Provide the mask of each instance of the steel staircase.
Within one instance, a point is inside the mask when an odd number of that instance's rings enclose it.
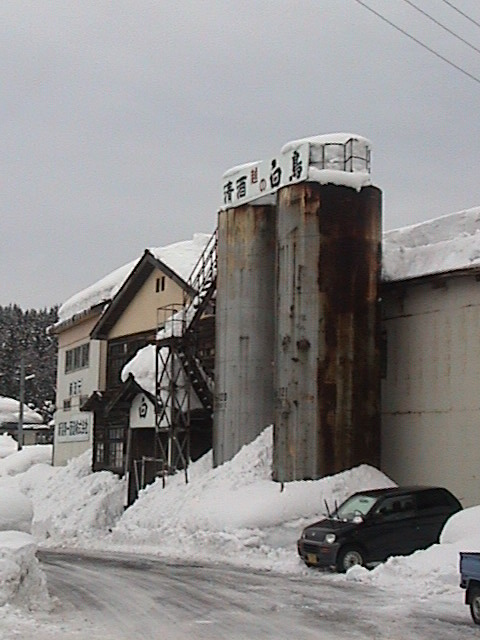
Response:
[[[168,455],[167,466],[168,474],[179,468],[187,468],[189,457],[189,446],[188,435],[190,423],[190,402],[186,396],[189,388],[193,389],[202,406],[209,416],[213,416],[213,377],[209,375],[202,365],[199,349],[198,328],[203,318],[215,315],[215,301],[217,266],[216,244],[217,233],[215,230],[188,278],[188,290],[184,292],[182,309],[176,322],[177,328],[173,335],[157,339],[156,377],[157,413],[157,427],[159,434],[163,433],[167,440],[164,447],[164,451],[176,450],[176,456]],[[178,367],[172,363],[179,362],[187,383],[180,382]]]

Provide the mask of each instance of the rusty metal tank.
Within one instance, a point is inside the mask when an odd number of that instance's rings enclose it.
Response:
[[[309,174],[309,181],[282,188],[277,195],[277,254],[275,372],[275,412],[273,477],[279,481],[319,478],[364,463],[378,466],[380,461],[380,378],[379,371],[380,323],[378,286],[380,275],[381,223],[381,192],[361,176],[329,174],[324,165],[315,167],[315,160],[323,155],[313,146],[313,170]]]
[[[267,426],[272,424],[274,402],[273,385],[274,303],[275,245],[275,207],[271,204],[257,204],[252,203],[220,211],[218,217],[216,319],[214,428],[213,433],[213,446],[214,464],[218,465],[232,458],[242,446],[252,441]]]

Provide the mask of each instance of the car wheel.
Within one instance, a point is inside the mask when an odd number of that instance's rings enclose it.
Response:
[[[477,586],[472,588],[469,600],[470,600],[470,610],[472,618],[475,624],[480,625],[480,587]]]
[[[359,565],[363,566],[365,564],[363,552],[359,548],[355,547],[346,547],[341,549],[339,553],[337,558],[336,565],[337,571],[344,573],[350,568],[354,566]]]

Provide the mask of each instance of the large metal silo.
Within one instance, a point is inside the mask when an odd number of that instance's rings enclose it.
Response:
[[[218,222],[216,317],[215,386],[213,448],[214,464],[218,465],[232,458],[244,444],[251,442],[264,428],[273,422],[274,275],[275,271],[275,207],[269,204],[260,205],[254,203],[219,211]]]
[[[310,181],[282,188],[277,195],[277,259],[275,365],[274,479],[281,481],[318,478],[364,463],[379,466],[380,453],[379,296],[381,229],[381,191],[373,186],[365,186],[351,174],[342,179],[340,167],[319,166],[308,174]],[[314,145],[310,156],[325,159],[325,152]]]

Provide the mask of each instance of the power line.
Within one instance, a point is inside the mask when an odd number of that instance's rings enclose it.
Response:
[[[403,29],[392,22],[384,16],[366,4],[361,0],[354,0],[359,4],[371,12],[385,22],[431,53],[474,81],[480,84],[480,79],[454,63],[430,47],[419,40]]]
[[[443,2],[449,6],[455,11],[477,26],[480,27],[480,23],[479,23],[458,8],[452,3],[448,0],[442,0]]]
[[[437,20],[410,0],[402,0],[416,10],[429,19],[442,29],[462,42],[478,53],[480,53],[480,49],[475,46],[460,36]]]

